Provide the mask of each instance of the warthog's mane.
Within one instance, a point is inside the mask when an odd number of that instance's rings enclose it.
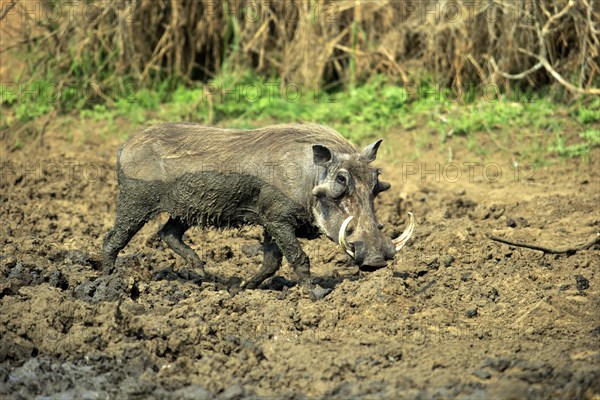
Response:
[[[281,187],[288,186],[313,184],[316,179],[317,166],[313,162],[313,145],[318,144],[326,146],[340,159],[359,159],[359,154],[356,148],[333,129],[314,123],[275,125],[263,128],[250,130],[238,129],[227,129],[190,123],[164,123],[150,126],[129,138],[121,148],[119,156],[119,169],[129,178],[147,180],[172,181],[187,173],[206,172],[213,172],[225,174],[240,173],[255,176]]]
[[[238,129],[228,129],[189,123],[168,123],[148,127],[139,135],[135,135],[128,141],[127,146],[131,148],[150,144],[158,155],[165,158],[206,157],[210,159],[210,153],[227,149],[235,149],[244,154],[261,153],[275,154],[303,144],[321,144],[327,146],[336,153],[356,154],[356,148],[345,139],[336,131],[328,127],[316,123],[293,124],[280,124],[252,130]]]

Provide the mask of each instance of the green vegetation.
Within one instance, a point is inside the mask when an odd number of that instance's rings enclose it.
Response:
[[[526,20],[499,17],[490,22],[485,6],[469,18],[463,18],[441,30],[436,18],[423,21],[416,12],[408,16],[402,2],[392,2],[383,8],[378,2],[351,2],[340,8],[336,1],[310,2],[306,15],[292,15],[286,2],[253,1],[193,2],[149,2],[142,7],[136,1],[102,5],[94,15],[87,15],[86,1],[65,8],[62,0],[41,3],[46,24],[32,17],[17,26],[25,40],[4,56],[16,59],[18,68],[10,68],[14,82],[0,84],[0,137],[11,142],[11,147],[26,146],[31,138],[40,136],[56,116],[69,115],[62,120],[100,121],[101,135],[127,134],[123,124],[135,126],[155,121],[189,121],[245,128],[283,122],[313,121],[331,125],[354,142],[363,142],[377,136],[409,137],[409,156],[417,158],[422,150],[433,147],[449,157],[464,148],[482,157],[497,157],[496,149],[511,158],[543,163],[562,158],[589,158],[591,149],[598,147],[598,131],[600,124],[600,99],[580,96],[560,82],[568,81],[590,95],[598,92],[599,74],[593,46],[586,45],[595,42],[590,18],[592,3],[570,2],[563,12],[552,17],[547,13],[530,14],[527,5],[502,0],[494,6],[532,17]],[[588,33],[574,36],[570,52],[561,51],[556,41],[544,40],[545,54],[552,54],[553,74],[545,68],[531,69],[535,61],[527,52],[538,54],[540,38],[550,32],[568,37],[575,30]],[[497,68],[510,65],[512,71],[529,71],[520,79],[501,79]],[[87,18],[61,18],[61,11],[68,9]],[[561,101],[577,101],[568,109]],[[389,40],[392,31],[402,40]],[[449,88],[458,81],[465,88]],[[465,41],[465,36],[482,40]]]
[[[579,157],[589,161],[590,154],[590,150],[595,147],[600,146],[600,130],[596,129],[587,129],[579,134],[581,141],[577,143],[567,145],[564,137],[557,135],[555,143],[548,148],[549,152],[554,152],[561,156],[572,158]]]
[[[589,105],[582,105],[578,104],[574,112],[571,113],[571,116],[575,117],[582,124],[590,124],[600,122],[600,98],[596,97]]]
[[[294,84],[283,85],[277,79],[265,80],[248,71],[222,74],[204,85],[192,87],[167,82],[156,90],[147,89],[126,93],[95,105],[93,96],[63,95],[59,104],[49,88],[50,82],[38,82],[38,91],[18,98],[13,89],[5,88],[1,94],[2,108],[7,116],[3,124],[24,123],[49,113],[53,108],[60,107],[63,112],[79,111],[80,120],[107,121],[104,136],[116,131],[114,123],[116,117],[127,121],[134,127],[148,122],[169,121],[191,121],[241,128],[257,127],[272,123],[314,121],[330,125],[354,142],[362,142],[387,133],[391,128],[400,127],[401,131],[411,134],[418,150],[436,143],[443,152],[451,142],[458,140],[453,146],[465,145],[469,150],[484,156],[493,148],[515,154],[537,163],[545,163],[550,156],[589,158],[590,149],[600,145],[598,129],[600,103],[598,99],[572,108],[570,119],[580,125],[564,127],[566,118],[554,118],[563,108],[544,97],[528,96],[525,101],[513,101],[509,95],[483,100],[475,93],[469,93],[463,98],[457,97],[445,89],[441,91],[427,84],[417,89],[401,87],[382,76],[376,76],[364,84],[338,92],[327,92],[320,86],[304,87]],[[24,142],[24,138],[15,138],[15,142]],[[569,128],[570,135],[565,135],[565,128]]]

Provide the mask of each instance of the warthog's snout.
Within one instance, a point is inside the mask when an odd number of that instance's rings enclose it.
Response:
[[[341,246],[354,260],[361,270],[371,272],[387,266],[387,261],[393,259],[396,252],[399,252],[412,235],[414,228],[414,216],[409,212],[409,222],[407,227],[403,233],[397,238],[392,240],[384,237],[376,237],[372,238],[371,243],[358,239],[353,241],[352,234],[347,232],[348,226],[353,217],[349,217],[341,224],[339,235],[339,242]]]
[[[362,271],[374,271],[384,267],[387,265],[387,261],[393,259],[395,251],[393,245],[389,239],[389,244],[385,245],[383,249],[377,249],[372,246],[368,246],[362,241],[348,242],[354,251],[354,261]]]

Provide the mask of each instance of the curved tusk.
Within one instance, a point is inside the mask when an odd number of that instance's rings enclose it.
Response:
[[[341,226],[339,231],[338,238],[339,243],[344,250],[352,257],[354,258],[354,253],[351,249],[350,245],[347,243],[346,238],[346,230],[350,222],[353,218],[353,216],[350,216],[344,220]]]
[[[409,218],[409,223],[407,227],[403,233],[397,238],[392,240],[395,246],[395,252],[399,252],[412,236],[414,230],[415,222],[413,214],[410,212],[408,212]]]

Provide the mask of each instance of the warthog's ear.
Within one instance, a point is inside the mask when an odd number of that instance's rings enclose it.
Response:
[[[377,155],[378,149],[383,139],[380,139],[375,142],[369,145],[363,150],[363,154],[362,155],[365,160],[369,163],[375,160]]]
[[[384,191],[388,190],[391,188],[391,184],[387,182],[383,182],[382,181],[378,182],[376,187],[375,189],[375,193],[380,193]]]
[[[317,144],[312,146],[313,152],[313,159],[315,164],[319,166],[326,167],[332,162],[333,157],[331,151],[326,147],[322,145]]]

